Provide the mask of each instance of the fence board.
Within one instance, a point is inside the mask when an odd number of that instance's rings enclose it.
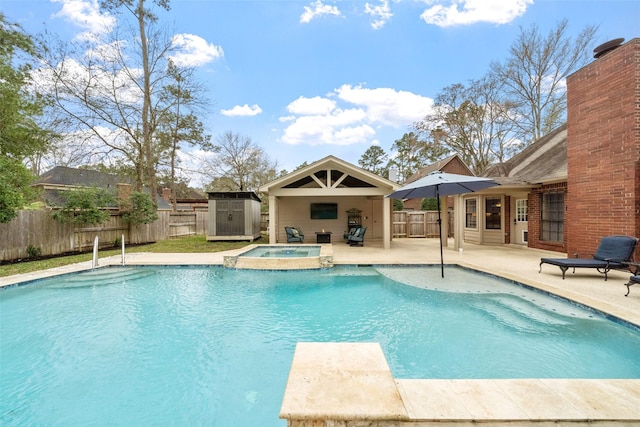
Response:
[[[119,245],[124,234],[125,244],[148,243],[186,235],[206,235],[208,228],[208,211],[188,211],[182,212],[158,211],[158,220],[152,223],[131,227],[123,221],[120,214],[114,212],[104,224],[97,226],[80,227],[67,223],[62,223],[53,219],[49,210],[23,210],[18,212],[18,216],[8,223],[0,224],[0,261],[5,261],[28,257],[28,247],[39,248],[43,256],[56,255],[71,251],[90,250],[97,234],[100,248]]]
[[[438,224],[437,220],[438,216],[438,211],[393,211],[393,225],[392,236],[400,238],[405,237],[414,238],[435,237],[439,236]],[[449,234],[452,234],[453,226],[453,216],[449,215]],[[443,236],[447,233],[446,225],[443,229]]]

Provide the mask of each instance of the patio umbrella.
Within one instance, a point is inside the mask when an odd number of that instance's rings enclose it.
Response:
[[[442,239],[442,229],[439,198],[445,196],[475,192],[487,188],[500,185],[491,179],[487,178],[446,173],[441,171],[435,171],[426,176],[404,186],[387,196],[394,199],[437,198],[439,236],[440,240],[441,274],[444,278]]]

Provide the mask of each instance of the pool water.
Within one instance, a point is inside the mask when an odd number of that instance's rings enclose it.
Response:
[[[320,246],[287,246],[283,247],[279,246],[259,246],[239,255],[242,257],[252,257],[275,258],[289,258],[312,257],[318,257],[320,254]]]
[[[152,425],[286,426],[278,416],[296,341],[380,342],[395,378],[640,378],[640,333],[581,307],[484,275],[448,266],[445,282],[439,276],[439,267],[342,267],[311,271],[257,271],[226,269],[219,267],[112,267],[33,283],[0,291],[0,389],[2,393],[0,424],[4,426],[41,425]]]

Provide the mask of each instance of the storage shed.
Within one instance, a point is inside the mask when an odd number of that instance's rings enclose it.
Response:
[[[208,192],[208,203],[209,221],[207,237],[207,241],[240,240],[246,240],[253,241],[261,236],[260,229],[260,210],[261,200],[255,192]]]

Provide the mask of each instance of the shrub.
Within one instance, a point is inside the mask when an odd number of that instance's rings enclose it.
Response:
[[[106,189],[94,187],[64,191],[66,192],[61,193],[66,202],[60,210],[53,213],[53,218],[62,222],[70,222],[83,225],[94,225],[101,224],[109,219],[110,213],[105,208],[116,205],[116,199],[114,194]]]
[[[32,245],[29,245],[26,250],[29,259],[30,258],[38,258],[42,255],[42,251],[40,247],[36,247]]]

